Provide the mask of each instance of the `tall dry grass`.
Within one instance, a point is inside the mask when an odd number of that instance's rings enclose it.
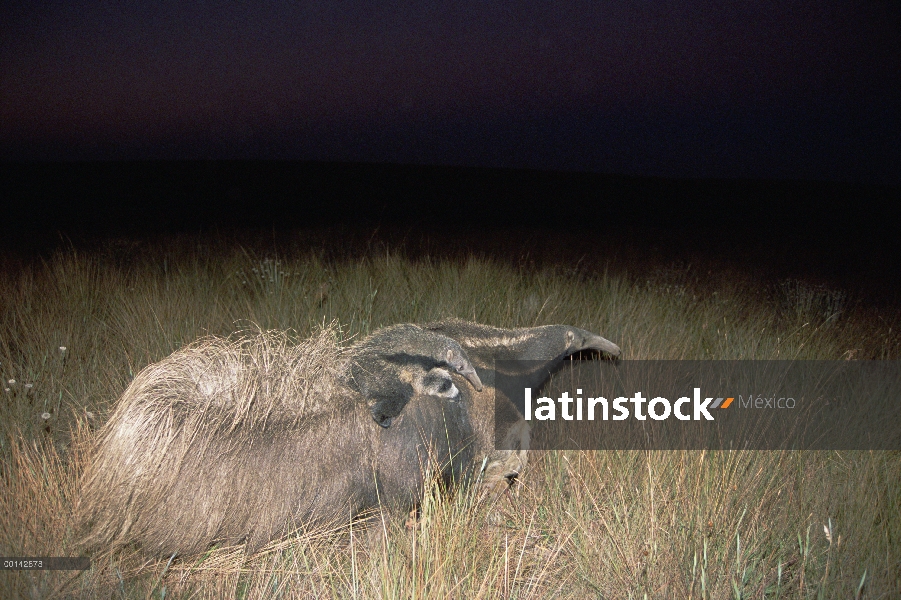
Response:
[[[897,359],[899,350],[898,313],[856,302],[853,293],[799,280],[768,282],[715,263],[649,263],[628,258],[534,263],[489,256],[408,256],[375,244],[352,256],[304,245],[236,244],[224,236],[187,236],[154,242],[109,242],[89,250],[65,249],[37,259],[0,258],[0,371],[3,399],[0,432],[0,556],[70,555],[75,542],[69,517],[91,437],[136,372],[204,334],[228,334],[249,321],[265,329],[295,329],[303,335],[319,323],[338,320],[346,337],[363,335],[382,325],[455,316],[503,326],[567,323],[598,332],[622,346],[625,359]],[[148,559],[135,549],[93,556],[91,571],[0,571],[0,597],[218,598],[395,597],[454,598],[600,597],[609,598],[892,598],[901,594],[901,456],[890,452],[566,452],[534,452],[518,490],[492,507],[474,504],[470,493],[428,495],[418,527],[385,521],[375,533],[350,522],[332,531],[305,531],[248,557],[240,548],[216,548],[202,556],[166,560]]]

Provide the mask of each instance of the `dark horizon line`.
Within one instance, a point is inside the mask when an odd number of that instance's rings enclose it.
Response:
[[[828,186],[835,185],[848,188],[897,190],[901,193],[901,184],[843,179],[821,179],[806,177],[756,177],[727,175],[704,177],[685,175],[662,175],[581,169],[470,165],[449,163],[380,161],[268,158],[80,158],[20,159],[0,158],[0,168],[16,166],[37,167],[107,166],[118,165],[134,167],[145,165],[200,165],[223,164],[272,165],[374,169],[405,169],[431,171],[438,173],[458,172],[472,174],[491,174],[504,175],[527,174],[536,176],[590,178],[638,182],[683,183],[701,183],[739,185],[761,184],[795,186]]]

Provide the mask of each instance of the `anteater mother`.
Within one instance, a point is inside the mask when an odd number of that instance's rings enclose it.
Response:
[[[297,344],[284,333],[259,333],[235,339],[205,338],[146,368],[136,376],[98,436],[92,462],[82,479],[77,510],[84,548],[111,549],[135,542],[151,553],[166,555],[202,552],[214,543],[233,544],[246,541],[252,551],[296,527],[340,523],[376,507],[415,503],[424,475],[421,430],[430,438],[436,421],[444,419],[444,406],[454,403],[460,392],[451,380],[450,371],[464,376],[475,389],[483,388],[461,345],[447,337],[409,324],[382,329],[364,341],[344,350],[336,344],[336,330],[328,328]],[[427,423],[425,430],[408,422],[403,436],[391,431],[391,423],[414,395],[428,398],[414,412]],[[448,413],[447,430],[455,440],[468,436],[462,411]]]

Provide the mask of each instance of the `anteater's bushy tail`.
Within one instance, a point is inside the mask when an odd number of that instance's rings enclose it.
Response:
[[[283,457],[291,432],[334,408],[347,397],[334,393],[343,361],[333,325],[300,342],[284,332],[258,332],[227,339],[208,337],[190,345],[139,372],[97,438],[92,461],[82,480],[77,513],[83,547],[111,549],[133,540],[161,552],[190,549],[198,552],[219,538],[256,532],[263,538],[291,518],[291,508],[283,497],[290,487],[290,458]]]

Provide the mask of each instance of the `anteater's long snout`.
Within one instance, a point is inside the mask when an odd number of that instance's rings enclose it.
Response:
[[[584,349],[591,349],[600,351],[614,356],[618,356],[622,353],[620,347],[612,342],[598,335],[592,334],[586,338]]]
[[[480,392],[483,390],[483,386],[477,373],[473,366],[467,362],[458,372],[467,379],[476,390]]]

